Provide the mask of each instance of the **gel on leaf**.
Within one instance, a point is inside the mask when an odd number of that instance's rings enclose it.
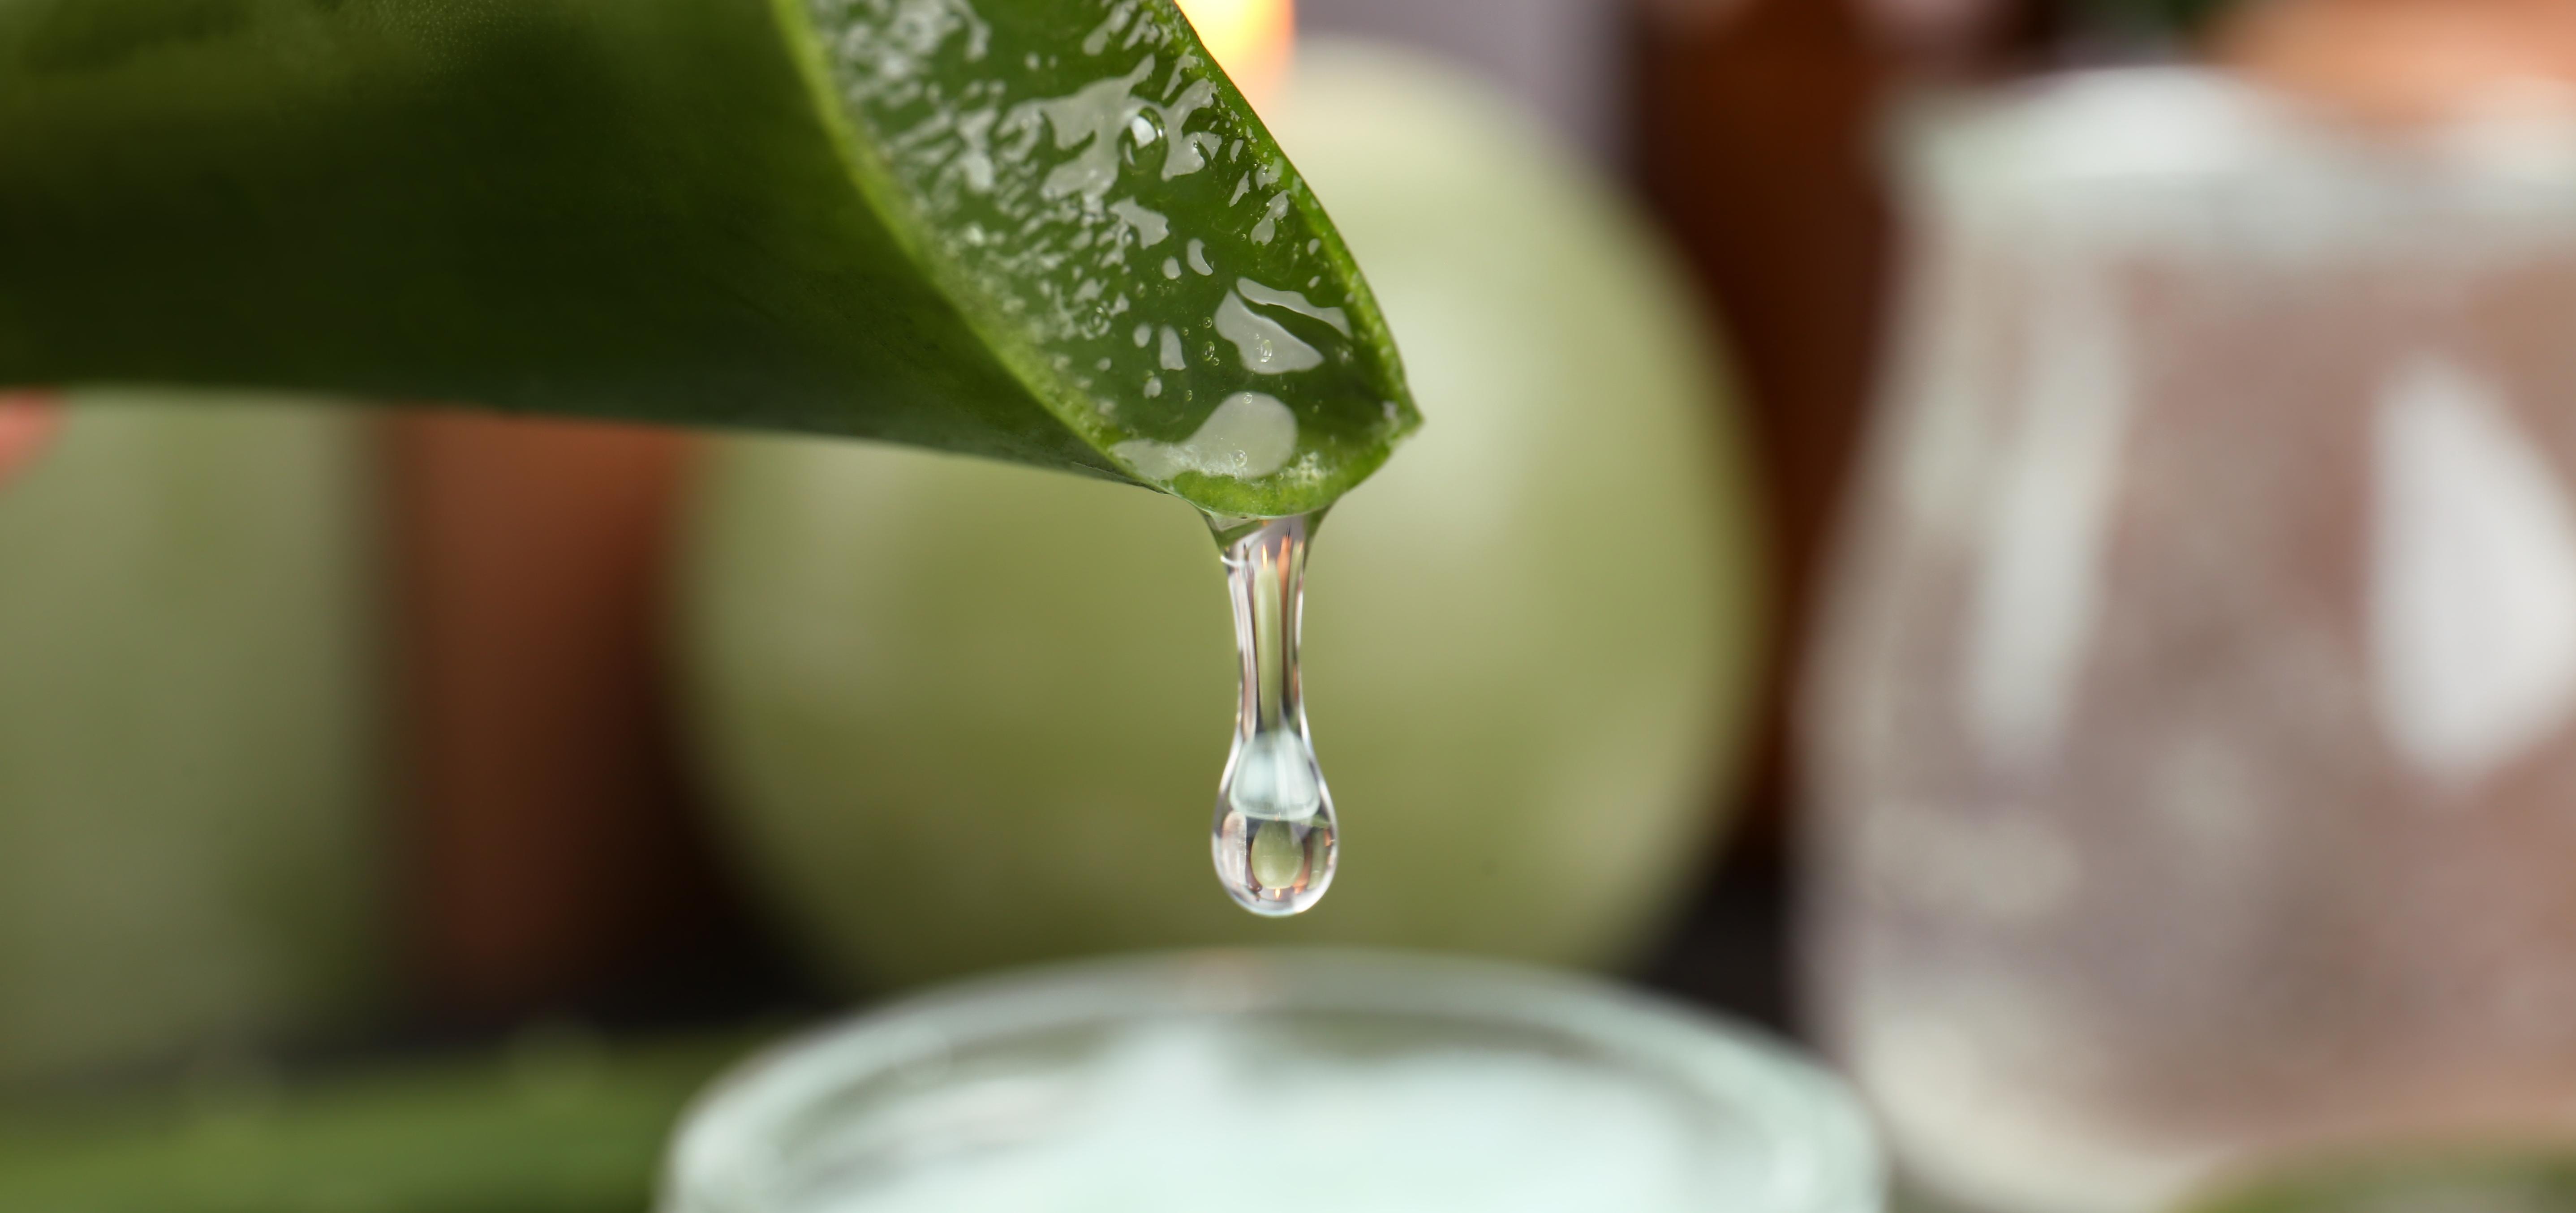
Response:
[[[1168,0],[515,0],[507,5],[385,0],[0,0],[0,384],[132,382],[282,388],[564,414],[866,436],[1126,479],[1231,515],[1280,516],[1317,509],[1368,475],[1418,420],[1376,304],[1316,201]]]

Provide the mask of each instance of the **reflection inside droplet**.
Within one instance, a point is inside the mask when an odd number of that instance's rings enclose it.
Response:
[[[1311,745],[1300,692],[1298,641],[1302,610],[1302,574],[1315,514],[1267,520],[1208,516],[1223,552],[1235,617],[1241,676],[1237,732],[1218,795],[1211,842],[1220,880],[1237,903],[1258,914],[1278,916],[1300,913],[1320,900],[1332,878],[1337,856],[1338,820]]]

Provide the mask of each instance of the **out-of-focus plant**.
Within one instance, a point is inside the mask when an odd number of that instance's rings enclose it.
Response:
[[[102,1108],[0,1111],[0,1209],[70,1213],[636,1213],[649,1205],[660,1146],[689,1096],[750,1043],[737,1037],[670,1042],[613,1053],[577,1035],[549,1034],[531,1038],[502,1057],[406,1068],[302,1090],[246,1077],[204,1083],[182,1096]]]
[[[2186,35],[2204,30],[2224,13],[2240,4],[2243,0],[2077,0],[2078,7],[2086,17],[2117,22],[2133,28],[2139,27]]]
[[[2424,1149],[2322,1160],[2218,1186],[2211,1195],[2186,1204],[2187,1213],[2540,1213],[2576,1209],[2576,1151],[2542,1147]]]

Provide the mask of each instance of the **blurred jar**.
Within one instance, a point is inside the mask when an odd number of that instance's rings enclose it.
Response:
[[[1889,408],[1879,423],[1808,709],[1811,985],[1820,1028],[1879,1107],[1904,1167],[1932,1194],[1972,1208],[2055,1213],[2152,1209],[2217,1167],[2279,1151],[2480,1135],[2576,1136],[2576,512],[2576,124],[2559,93],[2497,90],[2467,116],[2398,133],[2339,127],[2227,77],[2175,70],[2074,77],[1926,123],[1910,167],[1914,262]]]

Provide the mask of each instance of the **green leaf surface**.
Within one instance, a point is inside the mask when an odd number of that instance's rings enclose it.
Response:
[[[1314,197],[1166,0],[0,0],[0,383],[140,382],[274,388],[565,414],[872,437],[1132,480],[1225,512],[1276,515],[1320,507],[1365,477],[1418,421],[1376,304]]]

